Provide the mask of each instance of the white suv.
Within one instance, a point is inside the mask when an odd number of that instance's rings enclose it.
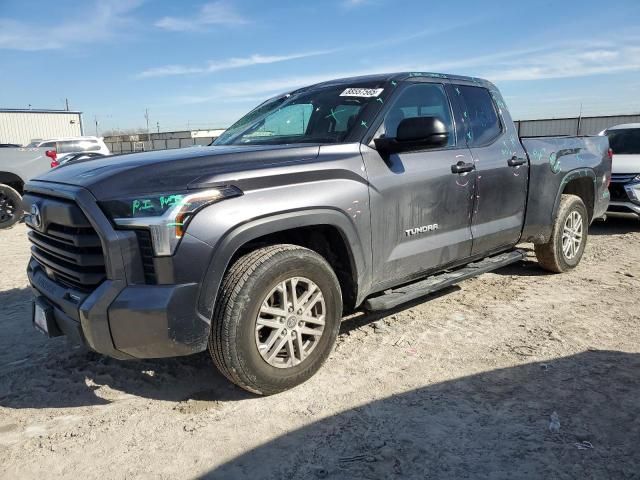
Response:
[[[613,152],[612,177],[609,190],[611,198],[609,212],[635,213],[640,216],[640,123],[633,123],[614,126],[607,129],[602,134],[608,136],[610,145]]]
[[[58,162],[68,155],[78,153],[91,152],[102,155],[110,155],[110,151],[104,142],[102,138],[91,136],[85,136],[81,137],[72,137],[58,138],[43,140],[34,140],[26,147],[31,148],[49,148],[56,151]]]

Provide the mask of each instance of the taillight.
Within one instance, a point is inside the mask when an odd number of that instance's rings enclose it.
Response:
[[[60,165],[58,161],[57,160],[57,154],[56,150],[46,150],[45,155],[51,159],[50,168],[54,168]]]
[[[609,161],[609,168],[607,173],[605,173],[605,180],[606,188],[609,188],[611,181],[611,172],[612,166],[613,152],[612,148],[609,148],[607,154]]]

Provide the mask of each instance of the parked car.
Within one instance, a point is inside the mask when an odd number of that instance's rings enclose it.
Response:
[[[634,213],[640,216],[640,123],[618,125],[608,129],[601,133],[607,136],[613,153],[612,174],[610,189],[611,200],[608,213]]]
[[[50,169],[57,164],[55,151],[44,148],[6,148],[0,149],[0,229],[9,228],[19,221],[22,216],[21,196],[25,182],[32,178],[41,174]]]
[[[334,80],[272,98],[234,124],[209,147],[129,154],[115,162],[103,158],[55,169],[26,185],[25,205],[32,249],[27,275],[36,293],[33,324],[48,336],[67,335],[94,350],[119,359],[169,357],[192,354],[208,348],[218,369],[232,382],[257,394],[274,394],[311,378],[328,356],[337,337],[343,314],[358,308],[384,311],[471,277],[524,259],[524,252],[514,247],[521,242],[533,242],[540,266],[555,273],[576,268],[584,252],[590,223],[606,211],[611,167],[607,137],[556,137],[521,139],[502,98],[494,84],[477,78],[424,73],[402,73]]]
[[[92,152],[104,155],[110,155],[110,151],[104,142],[103,138],[92,136],[85,136],[81,137],[65,137],[43,140],[34,140],[26,147],[31,148],[45,148],[57,151],[58,162],[62,162],[65,156],[76,153]]]
[[[16,144],[6,143],[0,143],[0,148],[20,148],[20,145]]]

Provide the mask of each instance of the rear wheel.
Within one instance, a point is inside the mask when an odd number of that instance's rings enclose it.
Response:
[[[21,196],[16,190],[6,185],[0,185],[0,229],[9,228],[19,221],[21,210]]]
[[[546,270],[557,273],[565,272],[576,267],[582,258],[587,241],[589,221],[587,210],[581,198],[575,195],[562,195],[558,211],[549,241],[545,244],[535,245],[535,251],[539,264]]]
[[[269,395],[289,389],[307,380],[319,369],[329,355],[338,333],[342,311],[341,293],[337,277],[324,258],[311,250],[292,245],[276,245],[255,250],[238,259],[229,269],[223,281],[213,318],[209,347],[214,363],[225,376],[240,387],[255,393]]]

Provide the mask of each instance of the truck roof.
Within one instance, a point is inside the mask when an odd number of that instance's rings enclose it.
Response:
[[[369,81],[374,82],[402,81],[414,78],[436,78],[470,82],[485,85],[492,85],[489,81],[480,78],[432,72],[395,72],[397,73],[377,74],[353,77],[349,77],[331,80],[304,87],[295,91],[301,91],[313,88],[334,85],[347,84],[357,82],[365,82]]]

